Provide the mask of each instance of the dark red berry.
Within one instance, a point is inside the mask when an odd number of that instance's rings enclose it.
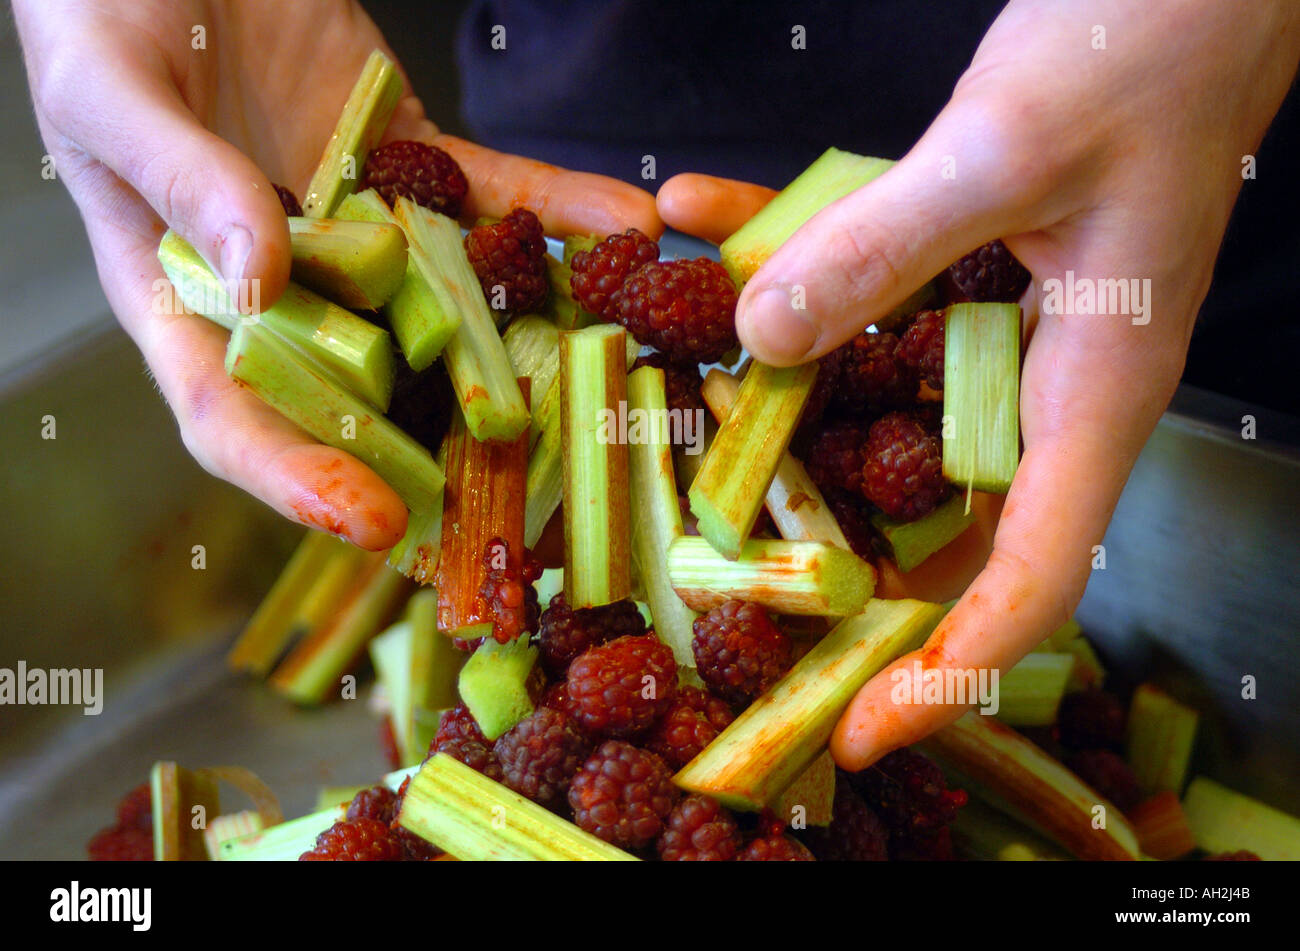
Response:
[[[116,809],[117,825],[123,828],[137,828],[149,831],[153,829],[151,788],[150,784],[144,783],[130,790],[120,801]]]
[[[486,739],[468,709],[462,704],[443,713],[435,737],[430,746],[429,754],[445,753],[498,782],[502,776],[500,765],[495,756],[492,743]]]
[[[346,814],[347,820],[365,818],[391,824],[395,817],[398,804],[397,795],[386,786],[378,785],[357,792],[349,804]]]
[[[658,720],[644,739],[645,747],[658,755],[672,768],[679,769],[685,766],[716,738],[720,731],[703,713],[697,712],[679,691],[679,695],[667,712]]]
[[[909,836],[934,834],[948,826],[969,798],[964,790],[949,790],[942,772],[934,761],[906,747],[887,754],[870,767],[847,777],[849,782],[894,833]]]
[[[899,358],[897,351],[899,339],[892,333],[864,333],[858,335],[843,345],[840,370],[835,390],[835,402],[853,412],[886,410],[908,406],[915,401],[918,387],[917,373]]]
[[[1087,785],[1124,813],[1140,803],[1142,797],[1137,780],[1132,770],[1122,758],[1110,750],[1099,749],[1081,751],[1070,754],[1064,764]]]
[[[943,282],[950,298],[955,301],[982,301],[1017,302],[1031,282],[1031,274],[1011,253],[1001,240],[994,240],[959,259],[943,273]]]
[[[725,729],[735,718],[727,702],[698,687],[692,686],[679,687],[678,698],[688,705],[698,714],[702,716],[719,732]]]
[[[404,359],[396,359],[395,363],[394,386],[387,415],[390,420],[433,454],[437,453],[450,425],[456,407],[455,390],[441,361],[418,373],[412,370]]]
[[[273,183],[272,184],[287,217],[301,217],[304,211],[295,195],[288,187]]]
[[[604,840],[623,848],[640,848],[659,836],[677,797],[668,767],[654,754],[621,741],[611,740],[603,743],[578,771],[569,789],[568,798],[577,825]]]
[[[779,834],[759,837],[750,842],[737,857],[737,861],[816,861],[815,856],[805,845],[787,836]]]
[[[694,794],[680,800],[668,817],[665,828],[658,840],[657,851],[663,861],[731,861],[740,849],[743,841],[738,825],[729,812],[717,802],[702,795]]]
[[[1113,695],[1099,689],[1090,689],[1066,694],[1059,707],[1057,721],[1057,734],[1061,744],[1070,750],[1105,749],[1117,750],[1124,744],[1126,715],[1123,704]]]
[[[818,374],[800,415],[791,444],[791,450],[802,458],[806,455],[807,447],[822,429],[822,422],[827,410],[835,400],[836,392],[839,385],[846,348],[840,347],[826,353],[818,361]]]
[[[387,824],[373,819],[359,818],[335,822],[332,827],[318,835],[314,847],[300,856],[299,861],[402,861],[405,855],[402,845]]]
[[[576,301],[582,308],[607,320],[613,320],[612,313],[607,313],[611,297],[620,289],[627,278],[644,265],[658,261],[660,251],[657,243],[636,229],[629,229],[622,234],[608,236],[591,249],[574,254],[570,261],[572,276],[570,280],[571,290]]]
[[[870,431],[865,424],[849,420],[841,420],[826,426],[815,436],[805,454],[806,467],[810,476],[824,492],[835,489],[861,494],[863,485],[863,471],[867,462],[866,449]]]
[[[362,189],[375,188],[391,208],[401,196],[451,218],[459,218],[468,190],[468,181],[454,158],[441,149],[424,143],[406,140],[391,142],[372,151],[366,160],[360,185]]]
[[[545,304],[549,291],[545,254],[547,247],[542,226],[536,215],[526,208],[515,208],[497,223],[475,227],[468,232],[464,240],[465,249],[489,304],[494,310],[511,314],[523,314],[538,310]]]
[[[941,439],[914,416],[897,412],[888,414],[872,424],[867,441],[862,491],[865,497],[890,517],[899,521],[910,522],[929,514],[949,495],[950,487],[943,474]]]
[[[950,830],[946,827],[930,834],[918,834],[909,836],[892,832],[890,839],[889,856],[892,861],[954,861],[955,857]]]
[[[840,781],[836,785],[831,824],[825,828],[817,827],[808,830],[807,841],[814,855],[821,861],[886,861],[888,857],[889,832],[882,821],[860,796],[853,792],[847,783]]]
[[[153,837],[152,832],[135,826],[118,826],[101,830],[90,841],[87,846],[88,857],[92,861],[152,861],[154,857]]]
[[[734,704],[747,704],[774,684],[792,664],[792,643],[759,605],[732,599],[694,621],[692,647],[699,675],[715,693]]]
[[[572,777],[591,752],[590,744],[563,712],[543,706],[517,724],[498,739],[495,745],[495,754],[501,766],[504,783],[527,798],[549,807],[557,805],[563,801]]]
[[[896,352],[897,357],[920,376],[931,388],[939,390],[943,389],[944,364],[945,316],[941,311],[926,310],[918,313],[901,337]]]
[[[869,506],[863,497],[834,487],[825,487],[822,492],[852,551],[860,557],[866,559],[873,558],[877,553],[875,549],[875,537],[870,520]]]
[[[630,276],[610,300],[607,311],[609,318],[623,325],[635,339],[656,349],[675,362],[713,363],[738,345],[735,327],[736,287],[722,265],[705,257],[692,260],[674,260],[645,265]]]
[[[663,370],[665,375],[666,403],[669,410],[678,410],[684,414],[704,410],[705,406],[701,391],[702,380],[697,364],[674,362],[661,353],[655,352],[637,357],[632,370],[646,366],[650,366]]]
[[[486,616],[492,618],[494,640],[504,643],[537,630],[540,617],[538,599],[533,583],[540,577],[542,569],[538,562],[526,553],[520,565],[511,555],[508,544],[503,538],[495,537],[485,547],[483,560],[486,571],[479,593]]]
[[[672,705],[676,692],[677,670],[672,649],[651,636],[623,636],[604,645],[589,648],[569,665],[567,683],[571,715],[583,731],[595,736],[627,738],[643,732]]]
[[[624,636],[644,635],[647,631],[644,618],[632,600],[622,600],[601,606],[574,610],[569,607],[562,594],[556,594],[547,609],[541,614],[538,641],[541,660],[546,670],[556,677],[564,677],[571,661],[587,649]]]

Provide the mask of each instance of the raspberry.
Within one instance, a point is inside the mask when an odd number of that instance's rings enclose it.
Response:
[[[400,861],[405,857],[402,844],[385,823],[370,818],[359,818],[336,822],[332,827],[318,835],[314,847],[300,856],[299,861]]]
[[[144,783],[132,789],[121,799],[116,809],[117,824],[119,828],[136,828],[151,832],[153,828],[151,790],[150,784]]]
[[[808,446],[820,432],[821,424],[826,411],[833,401],[839,384],[846,350],[842,347],[829,351],[818,360],[818,374],[800,415],[791,443],[792,451],[801,458],[805,455]]]
[[[810,476],[824,492],[829,489],[839,489],[857,493],[862,491],[863,470],[867,461],[866,448],[870,431],[864,424],[854,421],[846,420],[833,423],[821,430],[814,439],[805,454],[806,467]]]
[[[385,824],[391,824],[395,818],[398,805],[397,795],[385,786],[377,785],[357,792],[349,804],[346,814],[348,820],[363,818],[376,820]]]
[[[671,706],[676,692],[677,668],[671,649],[652,636],[623,636],[603,645],[590,648],[576,658],[569,666],[567,684],[571,714],[582,730],[594,735],[613,737],[631,737],[643,731]]]
[[[608,236],[589,251],[581,251],[573,255],[570,264],[572,275],[570,283],[574,298],[582,308],[607,320],[613,320],[612,313],[607,313],[611,297],[621,288],[628,277],[644,265],[659,261],[659,245],[634,227],[621,234]]]
[[[872,808],[844,782],[837,781],[833,805],[832,820],[828,827],[810,829],[807,836],[808,843],[814,855],[821,861],[887,861],[889,832]]]
[[[896,833],[891,835],[889,849],[891,861],[954,861],[955,859],[950,830],[946,827],[932,834],[906,836]]]
[[[394,386],[387,417],[435,456],[449,428],[456,403],[454,388],[441,362],[418,373],[410,369],[405,359],[396,359],[395,363]]]
[[[699,675],[710,688],[725,699],[737,705],[749,703],[779,679],[792,663],[792,644],[758,605],[733,599],[715,608],[694,621],[692,646]]]
[[[743,845],[741,833],[734,819],[728,811],[714,800],[696,794],[685,797],[674,807],[667,820],[666,827],[657,842],[657,851],[663,861],[731,861]]]
[[[619,740],[610,740],[603,743],[578,771],[569,789],[568,798],[577,825],[606,841],[623,848],[639,848],[654,840],[663,830],[665,820],[672,810],[676,794],[669,770],[656,755]]]
[[[1261,858],[1256,854],[1247,850],[1240,850],[1232,852],[1225,852],[1205,856],[1202,861],[1261,861]]]
[[[278,184],[272,183],[275,191],[287,217],[301,217],[303,214],[303,210],[295,194],[288,188]]]
[[[685,414],[703,410],[705,406],[701,391],[701,380],[698,364],[674,362],[663,354],[655,352],[637,358],[631,370],[636,370],[646,365],[663,370],[665,375],[666,401],[668,410],[676,409]]]
[[[528,313],[539,309],[545,304],[549,291],[547,269],[544,257],[547,247],[542,226],[536,215],[526,208],[515,208],[498,223],[471,228],[464,240],[464,246],[488,302],[495,309],[511,314]]]
[[[815,856],[805,845],[787,836],[778,834],[760,837],[752,840],[737,857],[737,861],[815,861]]]
[[[917,314],[900,339],[896,351],[896,357],[917,373],[931,388],[939,390],[943,389],[945,328],[945,318],[941,311],[925,310]]]
[[[679,688],[678,697],[697,713],[702,716],[720,733],[735,719],[729,704],[698,687],[687,686]]]
[[[1131,769],[1117,754],[1108,750],[1097,749],[1077,752],[1066,758],[1065,765],[1087,785],[1123,812],[1127,812],[1140,802],[1141,795],[1136,778]]]
[[[92,861],[152,861],[154,857],[153,837],[152,832],[136,826],[119,826],[103,829],[90,840],[87,846],[88,857]]]
[[[498,782],[502,777],[501,767],[493,751],[493,745],[483,735],[472,715],[462,704],[443,713],[435,737],[430,746],[429,754],[445,753]]]
[[[559,681],[549,685],[538,700],[537,706],[550,708],[568,715],[571,708],[568,694],[566,681]]]
[[[547,610],[541,614],[538,642],[542,663],[554,677],[563,677],[573,659],[586,650],[623,636],[642,635],[647,632],[644,618],[631,600],[623,600],[597,607],[572,610],[561,593],[553,597]]]
[[[903,748],[891,752],[867,769],[847,777],[850,784],[867,802],[896,836],[932,835],[946,828],[969,798],[964,790],[948,790],[942,772],[934,762],[909,748]]]
[[[994,240],[959,259],[944,272],[943,282],[951,298],[958,301],[996,301],[1013,303],[1019,300],[1030,283],[1031,274],[1011,253],[1001,240]]]
[[[1120,701],[1112,695],[1097,688],[1067,694],[1061,701],[1057,721],[1057,735],[1062,745],[1073,751],[1099,748],[1118,750],[1124,742],[1126,713]]]
[[[606,317],[622,324],[637,340],[662,352],[670,359],[678,362],[713,363],[738,345],[735,327],[736,288],[726,270],[718,263],[705,258],[646,264],[628,278],[609,301]]]
[[[372,151],[366,159],[360,189],[375,188],[392,208],[400,196],[452,218],[459,218],[468,190],[468,181],[454,158],[439,148],[424,143],[406,140],[392,142]]]
[[[497,740],[494,752],[501,765],[503,782],[522,795],[549,808],[562,802],[574,774],[590,754],[590,745],[571,723],[567,715],[552,708],[540,707]]]
[[[875,557],[875,538],[866,508],[867,504],[862,498],[840,489],[829,488],[822,490],[827,502],[853,552],[865,560]]]
[[[910,522],[929,514],[949,495],[950,487],[943,474],[941,440],[913,416],[897,412],[888,414],[872,424],[866,447],[867,462],[863,470],[863,494],[888,516],[899,521]]]
[[[680,693],[672,706],[656,723],[644,740],[646,748],[657,754],[672,768],[680,769],[697,756],[720,732],[704,714],[697,712]]]
[[[918,378],[915,371],[897,356],[898,338],[892,333],[864,333],[858,335],[843,345],[840,372],[835,391],[836,403],[853,411],[871,410],[876,411],[907,406],[913,403],[917,394]]]
[[[525,551],[523,567],[512,565],[508,544],[503,538],[495,537],[486,546],[483,558],[487,571],[479,593],[486,612],[492,619],[494,640],[504,644],[526,632],[531,633],[538,629],[540,612],[537,595],[533,583],[541,576],[541,565]],[[503,562],[505,567],[493,567]]]

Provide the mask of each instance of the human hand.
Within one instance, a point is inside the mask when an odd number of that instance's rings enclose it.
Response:
[[[317,443],[226,376],[223,367],[226,333],[193,315],[157,312],[158,242],[168,225],[187,239],[225,280],[260,281],[260,300],[269,307],[287,287],[290,254],[288,227],[271,181],[286,185],[302,197],[349,92],[371,50],[388,47],[359,4],[346,0],[239,2],[235,0],[14,0],[40,132],[85,221],[102,285],[115,314],[141,350],[177,419],[186,447],[207,470],[247,490],[290,519],[339,533],[364,549],[387,549],[403,535],[407,511],[391,488],[355,457]],[[632,226],[657,236],[662,229],[651,196],[627,184],[498,153],[437,132],[408,85],[384,137],[436,143],[458,159],[471,185],[465,216],[503,215],[519,203],[536,211],[549,233],[610,233]],[[201,25],[205,49],[191,46]]]
[[[840,765],[855,771],[955,720],[967,707],[895,705],[892,673],[920,661],[924,669],[1008,669],[1069,616],[1084,593],[1092,558],[1136,458],[1179,381],[1196,313],[1208,289],[1217,251],[1243,176],[1243,161],[1254,151],[1293,79],[1300,47],[1300,8],[1283,0],[1228,6],[1204,0],[1157,4],[1012,0],[989,30],[948,104],[913,149],[881,178],[823,210],[800,229],[750,280],[737,303],[738,335],[756,358],[782,366],[813,359],[854,335],[960,256],[999,236],[1036,278],[1026,298],[1028,347],[1021,377],[1022,458],[983,568],[923,648],[899,659],[860,690],[836,728],[830,748]],[[757,211],[773,193],[757,186],[685,174],[665,182],[657,197],[661,216],[670,226],[719,241]],[[1067,270],[1078,280],[1150,280],[1144,316],[1042,313],[1047,279],[1065,280]],[[791,308],[793,286],[805,288],[806,311]],[[899,583],[887,597],[909,593]]]

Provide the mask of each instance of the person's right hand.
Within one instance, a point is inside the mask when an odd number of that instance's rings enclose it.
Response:
[[[269,307],[287,287],[290,235],[271,180],[289,186],[301,198],[355,80],[372,49],[388,49],[374,25],[353,0],[260,0],[13,0],[40,132],[83,217],[109,304],[142,352],[177,419],[186,447],[207,470],[251,492],[291,519],[342,535],[361,547],[377,550],[392,546],[405,531],[406,511],[397,495],[358,459],[318,443],[225,376],[225,331],[197,317],[158,310],[155,282],[164,276],[156,257],[159,239],[168,225],[189,241],[225,280],[260,281],[261,302]],[[517,204],[534,209],[550,234],[610,233],[634,226],[656,237],[662,230],[652,196],[628,184],[497,153],[437,132],[408,86],[384,138],[432,141],[456,157],[471,183],[466,216],[503,215]]]

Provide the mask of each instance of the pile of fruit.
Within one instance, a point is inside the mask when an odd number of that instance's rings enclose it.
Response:
[[[231,330],[227,372],[315,438],[360,457],[393,487],[410,509],[405,537],[388,552],[364,553],[321,533],[307,535],[228,658],[300,705],[329,700],[367,650],[377,675],[390,773],[374,786],[322,790],[319,811],[285,822],[262,786],[235,771],[160,764],[89,847],[93,858],[400,860],[511,858],[790,861],[985,858],[1171,858],[1228,848],[1219,815],[1233,793],[1198,778],[1181,801],[1197,715],[1152,687],[1140,688],[1129,709],[1099,688],[1104,671],[1078,628],[1069,624],[1002,679],[1000,720],[971,713],[918,748],[898,749],[857,775],[838,771],[826,750],[833,726],[858,688],[893,660],[924,642],[946,612],[942,604],[876,598],[873,559],[890,558],[906,573],[969,528],[971,491],[1006,492],[1018,461],[1019,300],[1030,276],[999,241],[974,251],[851,341],[808,366],[780,369],[742,360],[734,327],[738,288],[805,219],[890,165],[832,149],[722,246],[722,260],[661,260],[658,244],[643,233],[565,237],[563,256],[551,256],[539,218],[525,207],[460,231],[468,182],[451,155],[416,141],[376,146],[401,89],[391,62],[375,53],[358,83],[303,202],[279,186],[294,243],[293,285],[257,320],[244,320],[200,257],[175,233],[164,236],[158,255],[186,306]],[[223,813],[217,791],[220,780],[252,792],[257,808]],[[1294,846],[1296,821],[1255,804],[1262,828]],[[707,450],[696,457],[671,435],[707,415]],[[212,819],[199,831],[188,820],[198,806]],[[1233,830],[1252,849],[1263,832]]]

